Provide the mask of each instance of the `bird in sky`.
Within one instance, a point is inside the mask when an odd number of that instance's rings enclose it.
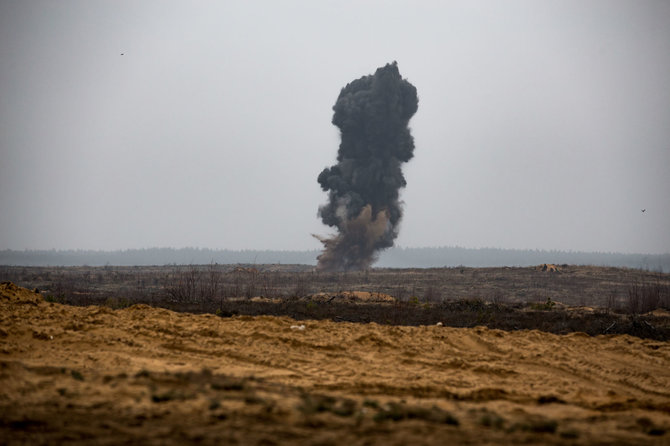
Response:
[[[643,213],[646,212],[646,209],[641,209],[642,214]]]

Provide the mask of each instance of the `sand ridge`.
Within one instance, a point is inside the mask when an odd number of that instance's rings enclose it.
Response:
[[[296,321],[280,317],[232,317],[184,314],[138,304],[118,311],[103,307],[72,307],[43,301],[39,295],[9,283],[0,284],[0,442],[87,442],[94,438],[105,438],[114,443],[140,440],[148,443],[219,442],[223,439],[232,444],[311,443],[429,444],[449,438],[462,444],[504,444],[520,441],[545,444],[597,444],[667,444],[670,430],[670,343],[626,336],[589,336],[579,333],[561,336],[535,331],[508,332],[480,327],[469,329],[433,326],[409,327],[322,321],[301,321],[305,330],[291,330]]]

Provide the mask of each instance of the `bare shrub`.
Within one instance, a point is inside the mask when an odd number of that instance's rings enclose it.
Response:
[[[256,282],[252,280],[252,281],[248,282],[245,287],[244,295],[246,298],[250,298],[256,296],[257,294],[257,289]]]
[[[668,286],[663,284],[658,279],[653,283],[640,284],[636,282],[629,286],[628,291],[628,311],[632,314],[645,313],[661,307],[666,308],[670,308],[670,291]]]
[[[612,290],[607,297],[606,310],[607,313],[616,311],[618,307],[617,298],[617,294],[615,290]]]
[[[433,285],[428,285],[425,290],[423,297],[425,302],[441,302],[442,298],[441,293],[439,287],[437,287]]]
[[[670,286],[666,285],[664,286],[658,285],[661,286],[661,298],[660,307],[665,309],[670,310]]]
[[[396,288],[395,292],[395,296],[394,296],[397,301],[402,301],[406,300],[408,294],[408,290],[403,286],[398,285]]]
[[[658,308],[661,301],[661,287],[657,284],[645,284],[642,288],[642,297],[641,302],[642,306],[641,311],[644,312],[648,312]]]
[[[309,295],[309,287],[307,281],[303,277],[299,277],[295,282],[295,284],[292,289],[290,293],[290,297],[298,298],[303,297]]]
[[[202,299],[206,301],[216,299],[221,295],[222,281],[222,274],[215,264],[210,264],[204,273],[199,275],[200,283],[200,294]]]
[[[165,291],[172,300],[179,303],[192,302],[196,301],[198,296],[200,277],[201,274],[196,267],[192,266],[186,269],[176,268],[172,274],[168,277]]]
[[[273,298],[279,297],[280,294],[277,282],[277,275],[272,273],[262,274],[260,282],[261,282],[261,292],[264,297]]]
[[[503,305],[508,303],[508,299],[505,296],[502,290],[498,289],[496,289],[492,292],[490,301],[495,307],[499,307]]]
[[[629,313],[633,314],[637,314],[640,310],[640,301],[641,299],[640,294],[639,285],[637,282],[628,287],[628,309]]]

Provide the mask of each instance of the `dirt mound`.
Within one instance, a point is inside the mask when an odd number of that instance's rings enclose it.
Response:
[[[667,444],[670,428],[670,343],[625,336],[554,335],[537,331],[508,332],[483,328],[415,327],[309,321],[270,316],[221,318],[213,315],[196,315],[137,305],[119,311],[103,307],[71,307],[54,303],[25,304],[39,299],[37,294],[3,283],[0,304],[0,444],[90,444],[94,442],[160,444],[432,444],[448,442],[459,444]]]
[[[658,308],[648,313],[650,315],[658,317],[662,317],[666,318],[670,317],[670,312],[666,309]]]
[[[0,298],[4,301],[9,301],[15,303],[19,303],[36,305],[44,302],[43,299],[39,293],[18,286],[11,282],[0,282]]]
[[[387,303],[396,302],[395,298],[387,294],[374,292],[358,291],[342,291],[335,293],[330,293],[324,292],[302,296],[299,301],[304,301],[322,303],[348,303],[352,304],[363,303]],[[279,298],[270,298],[262,296],[256,296],[249,298],[243,297],[226,299],[229,302],[238,302],[246,300],[253,303],[270,303],[281,304],[285,302],[285,299]]]
[[[560,271],[559,267],[553,264],[543,264],[536,267],[537,272],[538,271],[554,273],[560,272]]]
[[[393,302],[397,299],[387,294],[374,292],[358,291],[342,291],[337,293],[319,293],[308,296],[308,299],[316,301],[335,302],[365,303],[366,302]]]

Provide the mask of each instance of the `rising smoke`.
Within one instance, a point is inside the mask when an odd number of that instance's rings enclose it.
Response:
[[[400,165],[413,157],[414,142],[407,123],[419,108],[416,88],[401,77],[396,62],[377,69],[374,75],[364,76],[347,84],[341,91],[333,108],[334,112],[332,123],[340,129],[341,139],[336,164],[323,170],[317,178],[322,189],[329,192],[328,202],[319,208],[318,213],[325,225],[337,228],[338,233],[329,238],[316,237],[324,244],[324,250],[318,258],[318,269],[328,271],[340,271],[366,269],[376,260],[379,251],[392,246],[398,234],[398,227],[402,214],[398,191],[407,185]]]

